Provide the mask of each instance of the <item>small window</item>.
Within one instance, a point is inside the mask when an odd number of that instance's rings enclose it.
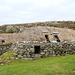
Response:
[[[56,35],[54,35],[56,41],[59,42],[60,42],[60,40],[58,36]]]
[[[6,43],[5,42],[5,40],[2,40],[2,44]]]
[[[45,35],[45,37],[48,44],[50,41],[48,35]]]
[[[40,46],[34,46],[35,54],[39,54],[40,52]]]

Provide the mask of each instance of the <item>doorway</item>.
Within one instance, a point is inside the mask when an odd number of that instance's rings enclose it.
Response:
[[[39,54],[40,52],[40,46],[34,46],[35,54]]]

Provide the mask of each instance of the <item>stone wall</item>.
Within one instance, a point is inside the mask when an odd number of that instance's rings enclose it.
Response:
[[[75,43],[70,42],[68,43],[50,43],[36,44],[32,44],[18,43],[14,43],[12,47],[12,49],[16,51],[14,54],[14,56],[19,57],[17,58],[21,58],[27,60],[37,59],[50,56],[61,56],[66,55],[75,54]]]
[[[10,50],[11,50],[11,44],[7,44],[9,45],[0,45],[0,55]]]

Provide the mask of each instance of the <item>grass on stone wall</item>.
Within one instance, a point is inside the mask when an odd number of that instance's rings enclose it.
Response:
[[[1,32],[4,33],[14,33],[14,30],[10,29],[9,31]]]
[[[15,60],[8,63],[4,65],[0,65],[0,75],[75,75],[75,55],[70,55],[66,56],[62,56],[50,57],[43,58],[36,60],[26,60],[18,59],[16,60],[15,58]],[[13,53],[13,51],[9,51],[11,52],[8,52],[5,54],[1,56],[4,57],[11,56]]]
[[[8,43],[6,44],[0,44],[0,46],[5,45],[10,45],[14,43]]]
[[[0,56],[0,65],[4,65],[12,61],[14,61],[16,57],[14,57],[13,53],[16,51],[10,50],[10,51],[6,52]]]
[[[7,52],[6,52],[0,56],[0,58],[2,58],[13,57],[13,53],[16,51],[11,50]]]

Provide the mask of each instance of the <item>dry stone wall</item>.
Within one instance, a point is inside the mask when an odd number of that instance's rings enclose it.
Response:
[[[66,55],[75,54],[75,43],[73,42],[74,43],[70,42],[72,43],[69,42],[67,43],[50,43],[36,44],[32,44],[18,43],[14,43],[12,47],[13,50],[15,50],[14,56],[18,57],[19,58],[25,59],[26,60],[30,60],[37,59],[50,56],[61,56]]]
[[[6,52],[10,50],[11,50],[11,44],[9,45],[0,45],[0,55],[1,55]]]

